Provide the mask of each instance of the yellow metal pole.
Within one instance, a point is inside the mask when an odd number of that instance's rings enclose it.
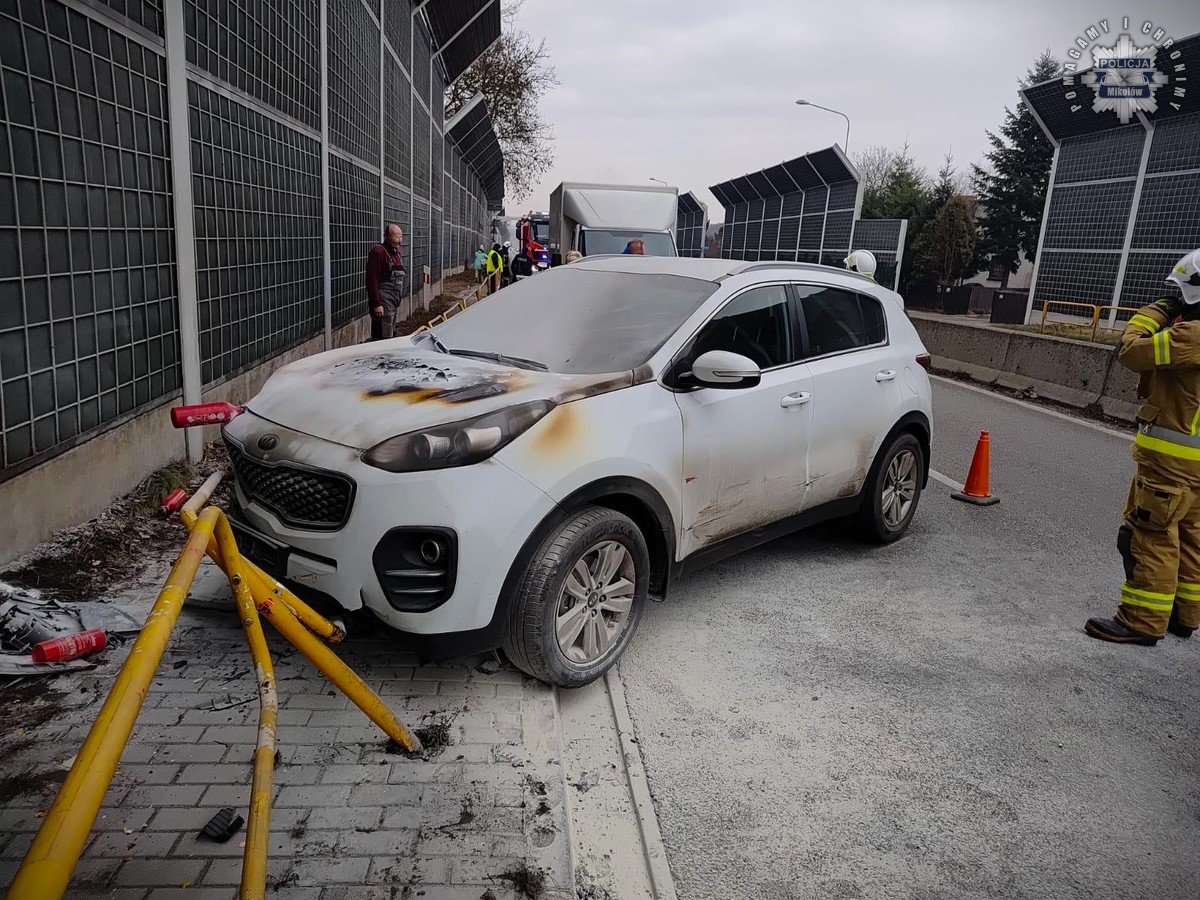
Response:
[[[261,593],[276,593],[282,598],[300,621],[311,631],[328,643],[340,643],[345,637],[344,630],[318,613],[250,560],[242,558],[245,577],[258,587]],[[208,478],[180,510],[180,519],[190,529],[195,521],[200,508],[206,504],[225,474],[219,470]],[[208,555],[229,575],[223,561],[223,555],[216,541],[210,541]]]
[[[1098,305],[1093,305],[1093,315],[1091,333],[1091,341],[1095,341],[1101,309]]]
[[[197,521],[105,701],[7,893],[8,900],[43,900],[61,897],[66,890],[152,680],[221,511],[215,508],[204,511]]]
[[[1040,327],[1040,333],[1044,333],[1050,300],[1046,299],[1043,304],[1043,308],[1042,313]]]
[[[240,900],[261,900],[265,895],[266,887],[269,832],[278,712],[278,699],[272,661],[261,624],[245,574],[243,561],[227,519],[222,513],[217,523],[214,535],[224,560],[240,618],[254,662],[259,694],[260,716],[253,765],[252,785],[240,890]]]
[[[422,749],[420,741],[405,728],[380,697],[366,685],[359,676],[335,654],[311,634],[292,614],[287,604],[272,594],[260,594],[251,583],[257,609],[277,630],[305,656],[391,738],[407,751],[416,752]]]

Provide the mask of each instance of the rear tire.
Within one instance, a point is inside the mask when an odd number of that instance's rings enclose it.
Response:
[[[504,627],[503,648],[514,665],[542,681],[561,687],[582,687],[603,675],[621,656],[635,632],[645,605],[648,591],[650,564],[646,541],[637,525],[625,515],[606,508],[592,506],[584,508],[559,526],[540,544],[520,580]]]
[[[924,451],[916,436],[906,432],[895,437],[878,456],[862,495],[862,505],[854,519],[856,528],[865,539],[878,543],[892,543],[904,536],[915,514],[921,494],[925,470]]]

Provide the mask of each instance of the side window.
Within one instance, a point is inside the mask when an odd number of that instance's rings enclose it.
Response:
[[[876,299],[841,289],[807,285],[796,285],[809,337],[809,356],[818,356],[882,343],[886,338],[885,316],[881,304]]]
[[[747,357],[764,369],[794,361],[792,331],[787,292],[783,285],[775,285],[752,289],[742,294],[722,308],[699,332],[685,356],[688,362],[711,350],[727,350]]]

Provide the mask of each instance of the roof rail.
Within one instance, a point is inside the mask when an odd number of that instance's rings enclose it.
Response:
[[[731,270],[730,275],[740,274],[767,269],[771,269],[783,267],[808,271],[832,271],[842,274],[859,278],[874,283],[874,279],[849,269],[822,264],[803,262],[779,260],[780,261],[764,261],[750,262],[742,266],[737,267]]]

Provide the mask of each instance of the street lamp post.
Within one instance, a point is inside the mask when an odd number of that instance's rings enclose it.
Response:
[[[850,133],[850,120],[847,114],[806,100],[801,99],[795,101],[796,105],[801,106],[809,106],[842,116],[846,121],[846,133],[844,149],[848,154],[848,148]]]
[[[651,176],[647,179],[662,184],[663,186],[670,187],[669,183],[662,179],[656,178]]]

